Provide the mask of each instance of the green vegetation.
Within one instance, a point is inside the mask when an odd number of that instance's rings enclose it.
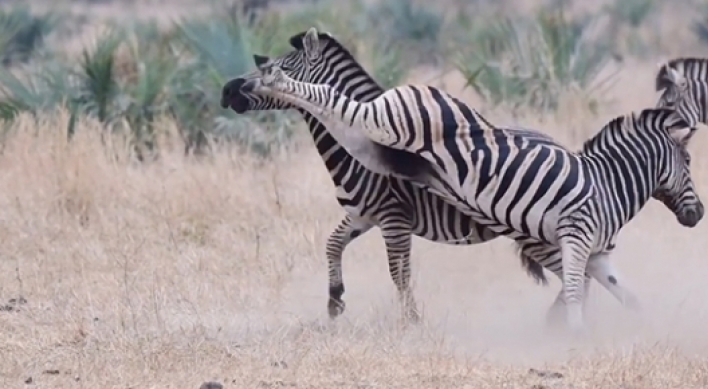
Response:
[[[699,10],[696,14],[698,15],[698,19],[693,21],[691,26],[694,33],[702,44],[708,45],[708,3],[705,3],[700,6]]]
[[[438,47],[444,21],[443,15],[426,3],[416,4],[412,1],[394,0],[381,0],[380,2],[365,8],[364,13],[365,21],[359,25],[365,25],[367,29],[374,27],[375,34],[386,38],[390,44],[405,47],[417,59],[430,63],[439,53]]]
[[[27,6],[17,6],[9,10],[0,11],[0,60],[2,64],[6,66],[16,63],[23,63],[29,60],[30,56],[42,46],[45,37],[57,27],[59,22],[59,17],[52,15],[38,15],[32,14]]]
[[[653,47],[660,46],[660,36],[657,29],[649,27],[648,31],[651,36],[648,42],[642,39],[640,27],[647,23],[655,15],[656,5],[656,0],[625,0],[607,4],[604,10],[610,17],[609,33],[615,38],[615,52],[627,52],[634,56],[643,57],[654,52]]]
[[[493,104],[503,104],[514,110],[522,106],[551,111],[556,109],[563,93],[573,88],[586,93],[592,106],[596,104],[596,94],[612,77],[598,77],[612,59],[611,44],[614,38],[604,30],[592,36],[589,32],[597,21],[598,15],[589,15],[582,18],[571,19],[565,16],[562,8],[540,10],[532,17],[498,15],[489,22],[478,23],[461,14],[458,23],[470,33],[460,38],[467,49],[457,55],[457,67],[467,80],[467,84]]]
[[[106,130],[131,133],[137,156],[142,159],[155,154],[156,122],[167,116],[176,122],[189,152],[205,152],[214,141],[235,142],[264,157],[290,137],[299,118],[288,112],[266,112],[238,115],[219,106],[220,92],[226,80],[253,69],[252,54],[279,55],[291,49],[287,38],[312,26],[332,33],[360,59],[375,78],[387,89],[403,82],[416,65],[454,65],[464,76],[468,84],[490,104],[518,108],[524,106],[553,111],[566,91],[571,89],[585,92],[591,105],[602,101],[602,88],[613,76],[602,76],[607,64],[616,59],[618,26],[636,31],[653,12],[653,0],[620,0],[596,13],[570,17],[561,3],[537,10],[536,14],[515,14],[489,6],[447,15],[432,3],[398,0],[337,2],[333,0],[301,3],[284,11],[272,6],[247,17],[233,7],[215,8],[211,14],[181,19],[161,28],[153,21],[114,24],[78,53],[67,53],[60,47],[44,44],[59,33],[62,42],[81,32],[80,22],[62,23],[72,16],[63,14],[33,14],[26,6],[0,10],[0,57],[0,120],[11,121],[21,112],[38,113],[63,107],[72,113],[64,131],[71,137],[77,117],[90,116],[104,123]],[[597,28],[598,18],[610,14],[611,28]]]

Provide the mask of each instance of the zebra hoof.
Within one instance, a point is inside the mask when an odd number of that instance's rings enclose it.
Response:
[[[330,319],[335,319],[335,318],[343,313],[345,309],[345,304],[343,300],[339,300],[331,299],[330,297],[328,304],[328,311]]]

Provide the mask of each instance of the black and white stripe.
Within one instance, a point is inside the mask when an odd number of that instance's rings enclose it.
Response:
[[[329,266],[329,299],[328,308],[331,318],[339,315],[345,307],[341,298],[344,291],[341,262],[343,251],[349,243],[375,226],[380,227],[387,251],[391,277],[396,285],[409,317],[416,318],[418,314],[409,284],[410,268],[411,236],[415,235],[434,242],[461,245],[482,243],[496,238],[498,234],[476,223],[468,216],[436,196],[406,180],[375,173],[365,167],[343,148],[331,135],[325,126],[308,112],[281,100],[242,91],[241,87],[249,80],[261,76],[259,71],[230,80],[223,88],[222,105],[242,114],[250,111],[296,109],[304,116],[318,152],[321,156],[335,186],[337,199],[347,214],[327,240],[326,250]],[[328,84],[340,92],[359,101],[370,101],[382,94],[383,90],[368,74],[344,46],[328,33],[317,33],[315,29],[292,36],[290,42],[295,50],[273,59],[255,55],[257,63],[275,64],[292,78],[302,81]],[[542,269],[535,261],[527,259],[534,255],[560,259],[560,252],[554,248],[544,250],[534,247],[522,253],[523,263],[530,274],[539,282],[547,283]],[[517,133],[553,142],[550,137],[532,130],[514,129]],[[557,267],[551,270],[560,276],[560,271]],[[408,156],[402,151],[398,156],[404,158]]]
[[[660,200],[676,215],[680,224],[693,228],[701,219],[704,211],[690,175],[690,158],[685,147],[695,130],[676,111],[669,109],[647,109],[615,118],[605,125],[599,133],[586,142],[579,153],[571,152],[556,144],[493,126],[478,113],[447,93],[433,87],[408,85],[390,89],[370,102],[359,102],[344,95],[328,85],[296,82],[275,66],[264,65],[261,69],[264,75],[247,82],[241,89],[285,100],[306,110],[323,122],[342,146],[353,151],[369,168],[408,179],[436,193],[481,224],[525,244],[535,241],[542,246],[560,248],[564,299],[567,306],[567,321],[572,328],[582,328],[582,307],[586,271],[622,299],[627,297],[607,259],[620,231],[652,197]],[[429,164],[401,162],[399,150],[422,157]],[[390,147],[398,150],[393,157],[387,155]],[[366,142],[373,141],[383,147],[377,149]]]

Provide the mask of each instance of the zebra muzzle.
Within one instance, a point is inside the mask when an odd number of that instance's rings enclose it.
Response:
[[[704,214],[704,209],[701,203],[696,206],[688,209],[677,217],[679,223],[686,227],[695,227],[699,223],[702,218]]]
[[[246,80],[242,78],[236,78],[226,83],[222,89],[221,99],[220,104],[223,109],[230,108],[239,114],[245,113],[248,109],[249,103],[242,92],[242,87]]]

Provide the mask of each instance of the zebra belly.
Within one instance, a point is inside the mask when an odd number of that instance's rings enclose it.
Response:
[[[409,215],[412,225],[412,233],[421,238],[434,242],[453,245],[467,245],[481,243],[493,239],[495,235],[477,224],[473,219],[439,197],[425,190],[415,186],[410,181],[398,179],[390,179],[391,194],[397,199],[397,204],[392,203],[390,208],[398,208]]]

